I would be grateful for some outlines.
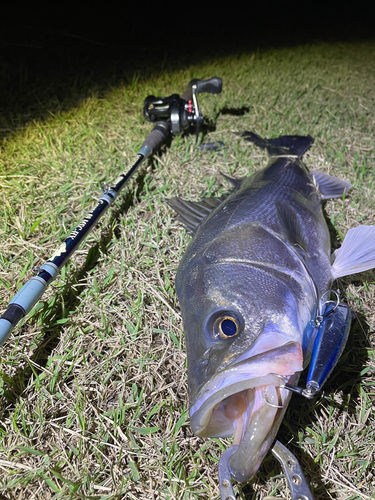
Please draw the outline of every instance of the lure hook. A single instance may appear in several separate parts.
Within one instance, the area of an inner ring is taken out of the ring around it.
[[[292,500],[314,500],[302,471],[300,464],[294,455],[283,445],[277,440],[271,450],[273,455],[280,463],[285,474],[292,496]],[[238,449],[238,445],[233,445],[224,451],[219,461],[218,470],[219,468],[219,480],[221,500],[236,500],[236,496],[233,487],[229,461],[232,456]]]
[[[282,405],[278,405],[270,402],[267,398],[267,394],[265,393],[263,393],[263,398],[267,406],[269,406],[273,408],[282,409],[285,407]],[[283,388],[285,387],[285,385],[279,387]],[[270,374],[273,375],[280,377],[275,374]],[[282,377],[280,375],[281,379]]]
[[[336,299],[335,301],[329,300],[327,300],[321,304],[320,310],[326,311],[325,312],[316,316],[315,323],[316,327],[320,326],[324,318],[330,314],[335,311],[335,310],[338,306],[340,302],[340,298],[339,296],[340,292],[338,289],[337,291],[333,290],[328,290],[322,295],[321,300],[328,294],[332,293],[335,295]],[[335,304],[334,305],[331,309],[327,307],[331,304]]]
[[[229,460],[233,454],[237,451],[239,445],[233,445],[224,451],[219,461],[218,469],[219,475],[219,482],[221,497],[222,500],[236,500],[236,495],[235,495],[232,483],[232,475],[230,469]]]

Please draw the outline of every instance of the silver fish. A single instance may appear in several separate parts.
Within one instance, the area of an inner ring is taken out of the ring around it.
[[[321,299],[331,287],[334,279],[375,267],[375,226],[359,226],[349,231],[340,249],[331,255],[329,231],[322,211],[321,200],[343,196],[351,187],[350,183],[318,171],[309,172],[300,159],[313,142],[312,137],[288,136],[267,140],[247,131],[243,137],[269,152],[270,160],[265,168],[249,177],[241,179],[229,179],[235,187],[226,198],[210,198],[197,202],[185,201],[178,197],[167,200],[193,235],[177,271],[176,288],[183,318],[187,350],[191,426],[196,435],[211,437],[233,437],[233,444],[240,445],[229,461],[232,475],[239,482],[247,481],[255,474],[274,440],[292,393],[283,388],[283,380],[296,385],[300,373],[309,364],[315,332],[315,320],[321,309]]]

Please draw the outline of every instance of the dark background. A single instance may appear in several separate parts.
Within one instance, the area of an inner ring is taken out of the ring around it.
[[[264,2],[225,2],[225,8],[217,6],[218,2],[202,4],[196,2],[152,4],[134,1],[117,2],[93,1],[87,4],[78,1],[75,5],[64,2],[37,3],[32,5],[14,5],[1,13],[0,49],[2,53],[12,51],[23,59],[57,56],[74,59],[106,57],[111,58],[120,56],[123,60],[141,55],[166,56],[170,59],[178,59],[184,54],[228,51],[240,46],[246,47],[303,43],[319,40],[347,40],[373,37],[375,27],[373,2],[358,1],[351,4],[347,2],[310,2],[301,0],[293,2],[272,1]],[[201,5],[213,5],[209,9]]]
[[[30,56],[34,48],[34,57],[38,50],[67,54],[75,48],[82,57],[84,52],[112,57],[118,52],[127,57],[150,51],[155,54],[160,51],[172,58],[182,53],[198,52],[203,53],[207,50],[221,51],[239,43],[245,46],[283,45],[293,43],[304,43],[316,40],[352,39],[372,37],[375,29],[374,15],[375,11],[374,2],[361,0],[353,3],[325,1],[314,2],[303,0],[289,2],[271,1],[225,2],[225,7],[219,7],[217,2],[152,3],[135,1],[109,2],[103,0],[71,4],[67,2],[36,2],[24,5],[18,4],[1,10],[1,50],[11,47],[25,47],[24,56]],[[102,47],[98,54],[92,46]]]
[[[325,41],[373,40],[375,29],[375,2],[336,3],[328,2],[301,2],[226,2],[224,8],[215,3],[205,3],[211,8],[203,7],[200,2],[170,3],[113,2],[97,1],[72,4],[65,2],[14,4],[2,9],[0,19],[0,137],[25,124],[30,120],[42,118],[48,114],[76,105],[78,101],[93,92],[100,93],[117,84],[131,80],[135,72],[142,78],[148,78],[157,72],[186,66],[222,56],[239,53],[257,48],[280,47]]]

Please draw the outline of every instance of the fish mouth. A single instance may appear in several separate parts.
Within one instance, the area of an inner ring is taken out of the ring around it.
[[[303,364],[302,348],[299,342],[289,342],[283,345],[254,356],[241,356],[241,362],[233,365],[218,374],[204,385],[196,401],[190,408],[191,425],[195,435],[209,437],[233,437],[233,444],[240,446],[230,459],[230,467],[233,478],[240,482],[248,481],[255,474],[268,451],[275,437],[292,394],[284,386],[285,382],[296,384]]]

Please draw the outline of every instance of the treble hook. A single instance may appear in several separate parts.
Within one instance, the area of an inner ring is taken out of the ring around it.
[[[321,302],[324,296],[331,293],[335,294],[336,300],[337,301],[328,300],[322,303],[321,304],[320,309],[326,312],[319,314],[317,315],[315,319],[315,326],[318,327],[320,326],[324,318],[330,314],[335,311],[335,310],[338,306],[340,302],[340,291],[328,290],[322,296],[320,300]],[[331,308],[328,308],[328,306],[333,303],[335,305]]]
[[[274,456],[280,463],[285,474],[292,496],[292,500],[314,500],[302,471],[300,464],[294,455],[283,445],[278,441],[276,441],[271,451]],[[236,496],[233,487],[229,461],[231,457],[238,449],[238,445],[233,445],[224,451],[220,459],[218,467],[219,471],[219,477],[221,500],[236,500]]]
[[[239,445],[233,445],[224,451],[219,461],[218,469],[219,475],[219,481],[221,497],[222,500],[236,500],[236,496],[233,489],[232,480],[232,476],[230,471],[229,460],[233,454],[237,451]]]
[[[290,490],[291,490],[292,500],[314,500],[302,471],[301,467],[298,461],[291,451],[288,449],[278,441],[276,441],[271,451],[274,457],[278,460],[281,465],[287,480]]]

